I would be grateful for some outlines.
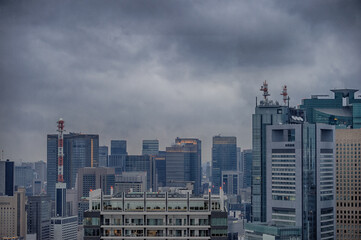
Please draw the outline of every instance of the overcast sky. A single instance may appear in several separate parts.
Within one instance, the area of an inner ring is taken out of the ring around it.
[[[243,149],[251,147],[251,116],[254,111],[256,96],[261,97],[260,87],[264,79],[268,81],[272,99],[280,101],[282,85],[287,84],[292,105],[297,105],[312,94],[330,94],[329,89],[338,88],[361,88],[361,1],[355,1],[191,1],[53,1],[1,0],[0,5],[0,150],[4,150],[4,157],[17,161],[31,161],[46,160],[46,134],[56,133],[56,121],[62,116],[67,131],[100,134],[100,145],[110,145],[110,139],[127,139],[129,154],[140,154],[142,139],[159,139],[161,149],[171,145],[176,137],[196,137],[202,140],[203,161],[210,161],[212,136],[219,134],[236,136],[239,146]]]

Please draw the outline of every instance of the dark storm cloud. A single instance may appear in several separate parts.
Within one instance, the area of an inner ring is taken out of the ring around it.
[[[359,88],[361,69],[360,31],[361,27],[361,9],[358,1],[304,1],[300,2],[282,1],[0,1],[0,146],[10,158],[34,161],[46,158],[46,134],[55,132],[56,120],[60,117],[65,118],[67,130],[100,134],[101,144],[109,144],[109,139],[128,139],[131,153],[140,153],[142,138],[159,138],[162,148],[171,144],[175,137],[200,137],[203,141],[204,160],[210,160],[211,137],[219,133],[237,136],[240,147],[251,147],[251,116],[260,85],[265,78],[269,81],[272,98],[278,100],[282,84],[288,84],[293,105],[299,104],[301,99],[317,93],[328,94],[328,89],[339,87]]]

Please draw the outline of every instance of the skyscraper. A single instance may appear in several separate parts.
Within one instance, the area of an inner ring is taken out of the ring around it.
[[[147,190],[148,188],[149,190],[152,185],[152,170],[151,157],[148,155],[128,155],[126,158],[125,167],[125,171],[128,172],[146,172],[147,174]]]
[[[334,126],[323,124],[316,124],[302,123],[300,124],[294,124],[272,125],[266,127],[267,135],[267,150],[266,154],[267,164],[266,168],[267,170],[266,178],[267,184],[267,222],[273,222],[278,225],[297,226],[303,229],[303,239],[335,239],[335,213],[335,161],[334,143],[335,135]]]
[[[0,196],[6,195],[9,196],[13,196],[14,194],[14,162],[8,160],[6,161],[0,161]]]
[[[237,142],[236,137],[215,136],[213,137],[212,156],[212,192],[219,193],[219,188],[222,187],[222,171],[238,171],[237,156]]]
[[[99,167],[108,167],[108,146],[99,146]]]
[[[93,167],[97,166],[98,162],[99,152],[99,136],[94,134],[89,134],[72,133],[68,134],[64,134],[64,162],[63,166],[64,178],[64,182],[66,183],[68,190],[75,187],[76,176],[79,168],[88,167]],[[54,134],[49,134],[47,137],[47,167],[48,165],[47,174],[47,192],[50,196],[53,200],[55,196],[55,183],[57,182],[58,170],[58,135]]]
[[[243,170],[243,188],[247,188],[251,186],[251,182],[252,172],[251,173],[252,165],[252,150],[250,149],[245,149],[247,150],[243,150],[242,154]]]
[[[50,238],[50,229],[51,209],[51,205],[50,196],[29,196],[27,203],[27,234],[36,234],[38,240],[44,240]]]
[[[142,145],[142,155],[152,155],[150,156],[158,155],[159,151],[159,141],[157,140],[143,140]]]
[[[307,111],[307,120],[311,122],[320,122],[335,125],[336,129],[336,201],[337,225],[336,229],[337,239],[360,239],[361,222],[357,220],[361,217],[360,206],[359,202],[360,198],[360,184],[357,188],[357,181],[360,181],[360,154],[361,102],[361,98],[355,98],[355,95],[358,90],[354,89],[335,89],[331,90],[334,94],[333,98],[326,95],[312,95],[310,99],[303,99],[301,107]]]
[[[109,155],[108,163],[108,167],[116,168],[115,169],[115,173],[117,174],[121,174],[121,172],[125,171],[125,164],[127,153],[126,141],[124,140],[111,140],[111,155]]]
[[[361,239],[361,210],[361,176],[360,172],[361,162],[361,129],[337,129],[336,132],[336,190],[336,200],[337,222],[337,239],[342,239],[346,240],[353,239]]]
[[[176,138],[174,145],[166,148],[166,181],[167,186],[183,186],[187,182],[194,182],[194,194],[201,194],[201,142],[199,139],[191,138]]]
[[[252,221],[259,222],[265,222],[267,218],[266,215],[267,211],[266,209],[267,203],[266,192],[267,188],[266,173],[266,154],[267,150],[266,143],[267,135],[266,130],[266,126],[270,125],[297,122],[304,119],[303,111],[289,107],[285,105],[280,105],[277,101],[275,102],[266,98],[269,96],[267,83],[265,82],[261,89],[263,92],[264,100],[260,101],[260,105],[256,105],[255,112],[252,117],[252,174],[251,185],[252,196],[251,200],[252,202],[251,217]]]

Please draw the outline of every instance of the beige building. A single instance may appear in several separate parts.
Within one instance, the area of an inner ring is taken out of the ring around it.
[[[27,227],[26,228],[27,218],[25,208],[25,189],[21,188],[16,193],[15,191],[14,196],[0,196],[0,239],[13,238],[25,239],[26,235],[26,231]]]
[[[349,240],[354,239],[361,239],[361,162],[361,129],[336,129],[336,193],[337,233],[337,239],[345,239]]]

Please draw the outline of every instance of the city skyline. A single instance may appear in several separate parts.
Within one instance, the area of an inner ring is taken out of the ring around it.
[[[268,81],[272,100],[282,101],[282,86],[287,84],[291,106],[300,105],[303,98],[309,98],[311,94],[333,94],[328,90],[336,88],[360,88],[361,63],[360,22],[360,3],[355,1],[341,2],[304,1],[299,3],[268,1],[246,2],[232,1],[225,3],[213,1],[150,1],[110,1],[106,4],[93,1],[85,3],[30,1],[3,1],[0,7],[0,79],[0,151],[4,149],[4,159],[27,162],[46,160],[46,135],[56,133],[56,122],[60,117],[64,118],[66,131],[99,134],[99,146],[110,145],[110,139],[127,139],[129,154],[141,154],[143,139],[159,139],[160,151],[171,144],[176,137],[199,138],[202,142],[202,162],[211,161],[212,137],[220,133],[224,136],[236,136],[238,145],[243,149],[250,149],[252,144],[251,118],[256,102],[256,96],[261,99],[260,87],[264,79]]]

